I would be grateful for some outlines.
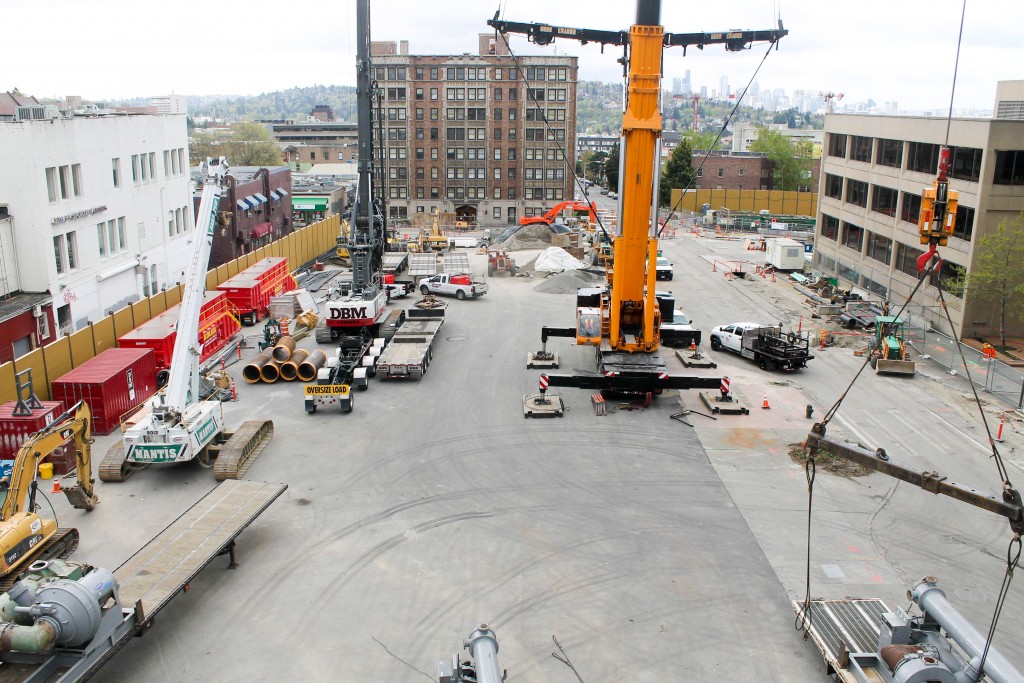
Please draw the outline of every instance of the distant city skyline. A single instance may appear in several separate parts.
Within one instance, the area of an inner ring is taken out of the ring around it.
[[[32,56],[9,64],[0,77],[0,88],[45,97],[75,94],[95,100],[162,95],[247,95],[315,84],[354,85],[355,0],[316,7],[316,31],[236,31],[253,15],[286,19],[289,10],[267,0],[208,2],[185,0],[169,5],[140,5],[123,0],[101,0],[90,4],[58,0],[42,5],[31,0],[9,0],[4,7],[8,26],[23,27],[4,36],[9,54]],[[962,2],[958,0],[900,3],[865,0],[854,9],[814,0],[795,0],[786,4],[781,18],[790,33],[766,58],[756,78],[765,90],[775,89],[844,92],[846,101],[898,102],[902,111],[933,111],[949,107]],[[1018,6],[1002,0],[967,6],[954,109],[991,109],[997,81],[1024,78],[1013,17]],[[486,20],[494,13],[469,0],[451,0],[442,6],[396,0],[374,0],[372,10],[374,40],[408,40],[413,54],[460,54],[475,51],[477,33],[487,32]],[[760,64],[767,46],[757,45],[748,51],[727,54],[722,47],[665,51],[665,90],[690,69],[694,90],[726,79],[732,89],[742,90]],[[669,32],[719,31],[734,28],[768,29],[775,26],[774,3],[739,0],[731,3],[663,3],[661,21]],[[587,3],[504,2],[504,19],[603,29],[626,29],[634,19],[634,4],[603,0]],[[515,35],[509,39],[516,54],[578,54],[581,80],[621,80],[620,50],[562,40],[542,49]],[[40,24],[45,15],[60,20],[47,23],[45,36],[26,29]]]

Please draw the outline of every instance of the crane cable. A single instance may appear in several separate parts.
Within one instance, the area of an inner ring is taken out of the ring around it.
[[[733,108],[725,120],[714,141],[709,147],[697,168],[693,173],[687,185],[680,194],[679,199],[671,209],[663,224],[655,236],[660,239],[662,233],[667,227],[670,221],[680,207],[685,196],[702,170],[703,166],[721,139],[729,123],[735,114],[754,80],[777,42],[771,42],[762,59],[755,70]]]
[[[567,169],[573,180],[573,184],[580,189],[584,197],[588,196],[585,188],[575,172],[575,168],[568,164],[568,158],[564,146],[557,140],[552,127],[546,115],[544,107],[537,106],[540,102],[534,101],[535,106],[531,107],[528,95],[531,89],[531,82],[527,79],[526,74],[517,56],[512,49],[506,35],[495,29],[496,35],[500,35],[512,59],[520,79],[525,85],[524,98],[527,104],[527,109],[534,109],[540,113],[541,120],[545,125],[548,133],[551,133],[551,139],[555,144],[561,155]],[[598,227],[610,243],[611,238],[595,210],[594,214]]]

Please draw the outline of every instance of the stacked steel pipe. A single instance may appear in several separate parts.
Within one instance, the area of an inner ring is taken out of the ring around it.
[[[280,338],[275,346],[260,353],[247,365],[243,368],[243,378],[249,383],[265,382],[272,383],[278,380],[288,381],[299,380],[305,382],[316,380],[319,369],[326,365],[326,355],[317,349],[311,352],[295,348],[296,344],[294,337],[286,335]]]

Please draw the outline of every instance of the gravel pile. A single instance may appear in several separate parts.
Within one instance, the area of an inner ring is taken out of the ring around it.
[[[589,287],[604,281],[604,277],[599,274],[582,270],[573,270],[551,275],[535,286],[533,290],[541,293],[564,294],[575,294],[580,287]]]

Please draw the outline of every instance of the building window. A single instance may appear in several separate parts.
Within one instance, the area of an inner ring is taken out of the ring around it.
[[[851,136],[850,155],[850,160],[868,163],[871,163],[872,138],[861,136]]]
[[[55,203],[58,197],[57,192],[58,183],[57,176],[57,167],[49,167],[45,169],[45,175],[47,188],[48,200],[51,203]]]
[[[896,245],[896,252],[894,265],[895,269],[908,275],[918,277],[917,262],[918,258],[924,253],[919,249],[897,242]]]
[[[163,160],[165,178],[166,177],[171,175],[170,150],[163,150]]]
[[[872,197],[871,210],[891,217],[896,215],[898,195],[899,194],[897,190],[878,185],[874,185],[872,189]]]
[[[839,226],[839,219],[827,214],[822,214],[822,226],[821,233],[822,237],[834,241],[838,240]]]
[[[954,229],[952,236],[962,239],[969,242],[972,238],[975,219],[975,209],[959,204],[957,210]]]
[[[1012,186],[1024,184],[1024,151],[1020,150],[1011,150],[1009,151],[997,151],[993,183],[997,185],[1010,185]]]
[[[892,252],[892,241],[885,237],[872,232],[868,232],[867,237],[867,241],[866,256],[872,259],[888,265],[890,264]]]
[[[887,139],[878,139],[877,143],[876,164],[884,166],[898,168],[902,168],[902,163],[903,141]]]
[[[78,267],[77,262],[77,232],[70,232],[53,237],[54,251],[57,274],[64,274]]]
[[[842,200],[843,178],[844,177],[832,174],[826,174],[825,179],[825,196],[838,200]]]
[[[501,188],[497,186],[493,188],[493,198],[496,199],[500,199],[501,197]]]
[[[502,210],[500,206],[496,206],[492,208],[492,218],[496,219],[500,219],[502,216]]]
[[[847,184],[846,201],[857,206],[867,208],[868,186],[866,182],[848,179]]]
[[[947,260],[943,260],[939,269],[932,271],[930,278],[930,285],[943,289],[942,291],[958,297],[963,296],[958,291],[960,287],[950,287],[953,283],[958,281],[963,272],[963,267],[953,262]]]
[[[150,180],[156,180],[156,171],[155,156],[155,152],[151,152],[147,154],[148,159],[149,173]]]
[[[509,88],[508,95],[508,100],[518,100],[518,88]]]
[[[501,148],[494,148],[494,152],[493,156],[494,160],[501,160]]]
[[[921,196],[903,192],[902,195],[902,207],[900,213],[900,220],[906,222],[914,224],[918,224],[921,204]]]
[[[864,230],[860,227],[844,221],[842,225],[842,244],[848,248],[860,252],[863,244],[863,236]]]
[[[908,149],[907,170],[912,171],[926,173],[932,175],[937,172],[939,153],[939,146],[934,144],[921,143],[915,142],[909,142]]]
[[[132,177],[133,183],[138,184],[140,181],[140,170],[139,155],[136,154],[131,156],[132,170]]]
[[[71,188],[71,175],[69,166],[60,166],[58,169],[58,175],[60,194],[61,200],[70,198]]]
[[[828,152],[828,156],[843,158],[846,156],[846,134],[829,134]]]
[[[980,174],[982,159],[982,149],[962,147],[953,147],[951,151],[952,160],[951,164],[950,177],[971,182],[978,182],[980,178]]]
[[[430,88],[429,94],[430,96],[430,100],[438,100],[438,88]]]
[[[416,88],[415,91],[415,99],[421,102],[424,98],[424,89],[422,88]]]

